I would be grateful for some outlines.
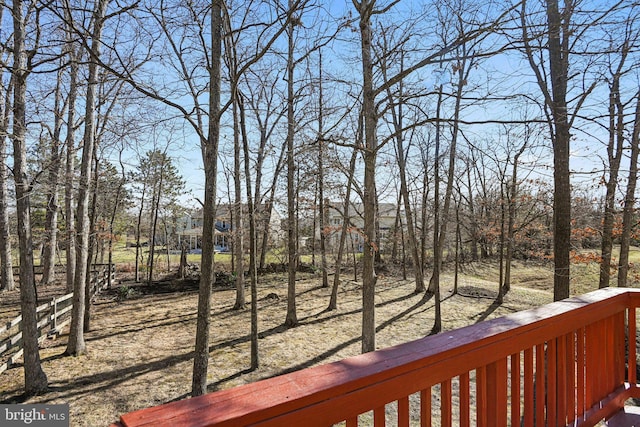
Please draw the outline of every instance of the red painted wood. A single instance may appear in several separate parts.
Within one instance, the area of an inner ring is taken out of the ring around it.
[[[358,418],[356,415],[355,417],[351,417],[346,420],[346,427],[358,427]]]
[[[637,383],[636,358],[636,345],[635,340],[629,338],[628,351],[628,374],[629,382],[633,384]],[[637,328],[636,327],[636,310],[634,306],[633,306],[628,309],[628,313],[629,337],[635,337]]]
[[[506,359],[502,359],[487,366],[486,371],[487,425],[494,427],[506,427],[507,423],[507,366]]]
[[[598,382],[604,382],[605,378],[598,379],[593,362],[601,362],[605,357],[596,351],[587,351],[591,346],[599,347],[605,340],[604,329],[592,324],[624,311],[630,303],[640,304],[640,292],[628,289],[604,289],[583,296],[554,303],[546,306],[429,337],[417,341],[239,387],[123,415],[120,420],[124,426],[236,426],[253,424],[265,426],[298,425],[331,425],[421,390],[429,391],[432,386],[469,371],[476,369],[480,387],[476,388],[479,413],[484,413],[483,425],[487,425],[486,412],[486,379],[482,379],[484,367],[529,347],[532,343],[544,343],[588,325],[586,353],[587,373],[586,391],[593,383],[602,394]],[[537,423],[544,423],[545,406],[544,371],[544,344],[537,344],[536,349],[536,403]],[[591,403],[601,398],[601,394],[591,394],[587,400]],[[578,370],[578,388],[581,375]]]
[[[470,427],[470,409],[471,405],[470,398],[470,376],[467,371],[459,376],[460,413],[459,424],[462,427]]]
[[[586,393],[585,404],[585,408],[591,408],[597,400],[596,396],[598,392],[596,383],[597,375],[593,372],[598,369],[597,364],[598,363],[592,347],[597,346],[597,338],[594,332],[596,328],[595,325],[587,325],[585,328],[585,387]]]
[[[598,404],[588,410],[584,415],[580,422],[576,423],[578,427],[591,427],[596,425],[602,420],[610,417],[617,412],[624,406],[624,402],[633,397],[636,398],[640,397],[640,389],[636,386],[625,383],[599,401]]]
[[[615,338],[615,345],[614,343],[615,353],[614,362],[615,378],[613,385],[612,383],[613,388],[625,382],[626,343],[625,312],[620,312],[615,318],[614,330]]]
[[[409,400],[408,396],[398,400],[398,427],[409,427],[410,418],[409,409]]]
[[[512,425],[519,424],[519,420],[521,419],[521,371],[520,367],[521,363],[521,353],[517,353],[510,356],[510,385],[510,396],[511,394],[510,403],[511,411],[510,416]]]
[[[590,392],[586,385],[586,367],[585,342],[586,332],[585,328],[579,328],[576,336],[577,348],[577,372],[576,376],[577,384],[576,389],[577,399],[576,411],[578,415],[582,415],[587,410],[586,402],[590,397]]]
[[[566,388],[567,386],[566,400],[567,412],[567,425],[575,422],[577,409],[576,406],[576,366],[577,362],[575,338],[575,333],[566,334],[566,361],[567,373],[566,377],[567,381]]]
[[[603,353],[605,357],[604,365],[606,368],[602,370],[601,374],[604,377],[602,381],[603,387],[607,394],[611,392],[616,388],[615,379],[615,354],[616,350],[615,345],[615,339],[614,322],[615,316],[613,316],[604,320],[604,324],[603,333],[605,334],[606,344]]]
[[[383,405],[382,407],[378,407],[374,409],[374,427],[385,427],[385,408]]]
[[[477,412],[476,417],[477,427],[487,427],[487,413],[488,409],[487,406],[486,371],[486,366],[481,366],[476,369],[476,410]]]
[[[432,409],[432,405],[431,388],[424,390],[420,390],[420,403],[421,423],[421,427],[431,427],[432,425],[431,419]]]
[[[556,339],[552,339],[547,344],[546,358],[547,364],[547,413],[546,417],[549,424],[555,423],[557,416],[557,350]]]
[[[538,344],[535,348],[535,405],[535,425],[541,427],[546,425],[545,418],[546,391],[545,388],[545,344]]]
[[[556,360],[557,374],[557,379],[556,384],[557,390],[556,394],[557,408],[556,425],[562,426],[567,424],[567,367],[566,336],[561,336],[556,339],[557,361]]]
[[[527,348],[524,352],[524,385],[523,389],[524,399],[524,427],[533,427],[534,425],[534,365],[533,359],[534,353],[532,348]]]
[[[452,427],[452,387],[451,380],[448,380],[441,383],[441,397],[440,401],[441,407],[441,427]]]

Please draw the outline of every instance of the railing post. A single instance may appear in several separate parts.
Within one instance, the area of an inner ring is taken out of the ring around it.
[[[637,384],[636,361],[636,311],[635,307],[631,306],[628,311],[628,379],[629,383],[633,385]]]

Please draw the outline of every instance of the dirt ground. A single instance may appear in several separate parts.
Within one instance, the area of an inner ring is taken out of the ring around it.
[[[128,299],[118,300],[119,289],[104,292],[93,306],[92,331],[86,334],[87,354],[79,357],[63,357],[67,338],[66,332],[57,338],[45,341],[41,355],[50,385],[50,393],[29,399],[29,403],[69,403],[72,426],[104,426],[117,420],[119,414],[188,397],[190,388],[197,302],[197,282],[168,281],[151,287],[124,283],[131,288]],[[212,303],[211,354],[209,372],[210,391],[224,389],[291,371],[356,355],[360,353],[361,285],[345,276],[340,286],[337,311],[326,312],[331,289],[320,288],[320,276],[300,273],[297,288],[298,327],[287,329],[282,326],[286,312],[286,280],[283,275],[262,276],[259,288],[260,369],[249,373],[249,346],[250,314],[248,310],[234,312],[235,291],[231,289],[214,289]],[[545,268],[525,276],[513,285],[502,306],[495,305],[496,281],[477,278],[490,276],[481,269],[468,271],[459,281],[459,295],[453,295],[452,275],[444,275],[442,290],[443,329],[447,330],[550,302],[551,273]],[[392,277],[381,277],[378,282],[376,300],[377,346],[381,348],[417,339],[429,334],[433,325],[433,300],[413,293],[415,283]],[[22,402],[23,368],[16,367],[0,374],[0,403]],[[0,322],[12,318],[12,296],[4,293],[0,308]]]

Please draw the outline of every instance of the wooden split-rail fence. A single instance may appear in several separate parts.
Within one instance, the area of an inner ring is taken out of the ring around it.
[[[47,337],[51,337],[59,334],[61,330],[71,322],[71,316],[73,292],[62,296],[54,297],[50,301],[40,305],[36,309],[38,336],[38,342],[42,341]],[[22,339],[22,315],[20,315],[0,327],[0,374],[14,365],[23,354]],[[115,281],[115,266],[106,264],[95,264],[91,273],[91,286],[90,291],[92,296],[97,294]]]

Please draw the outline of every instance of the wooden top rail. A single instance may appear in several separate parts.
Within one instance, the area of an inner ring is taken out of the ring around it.
[[[147,426],[235,426],[248,425],[271,426],[295,425],[306,426],[325,426],[351,419],[355,416],[443,382],[463,373],[488,365],[522,351],[581,329],[585,326],[624,312],[628,308],[640,305],[640,290],[609,288],[454,330],[396,346],[218,392],[137,411],[121,416],[120,421],[112,426],[136,427]]]

